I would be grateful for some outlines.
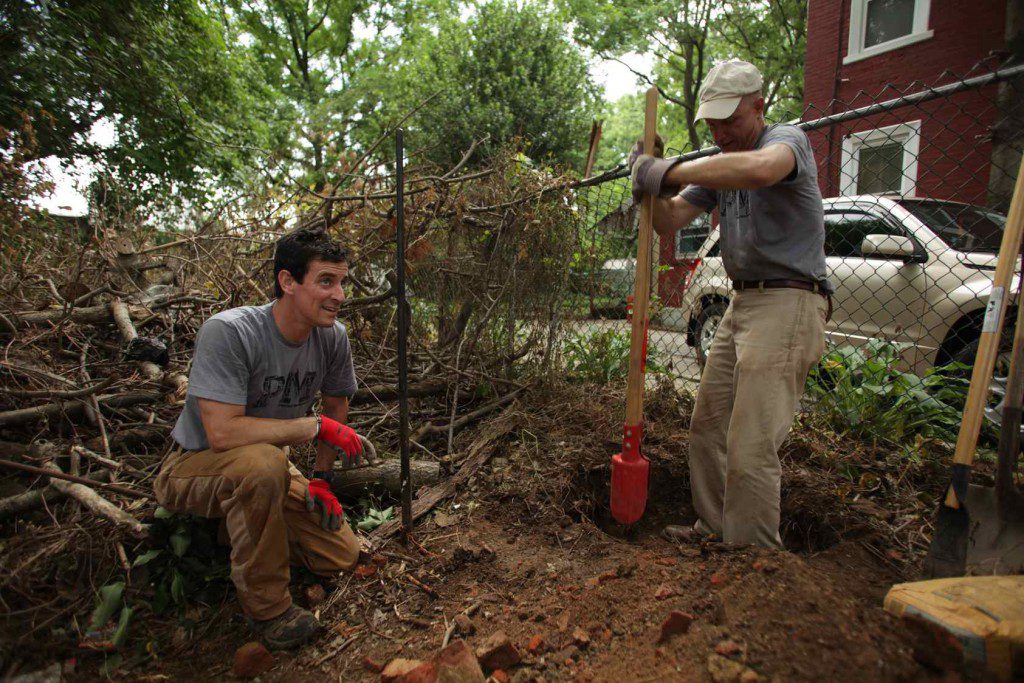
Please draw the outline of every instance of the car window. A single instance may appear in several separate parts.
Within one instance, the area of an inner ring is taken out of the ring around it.
[[[866,212],[849,210],[839,211],[826,211],[824,218],[825,228],[825,255],[835,257],[863,257],[861,246],[865,237],[872,234],[903,235],[901,230],[892,226],[883,218]]]
[[[707,253],[706,257],[716,257],[720,256],[720,240],[716,239],[715,241]]]
[[[981,207],[934,200],[903,200],[898,202],[934,232],[953,249],[966,252],[998,253],[1007,216]]]

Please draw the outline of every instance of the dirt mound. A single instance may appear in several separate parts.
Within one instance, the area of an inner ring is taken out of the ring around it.
[[[645,449],[653,464],[649,510],[641,523],[626,531],[613,523],[607,511],[609,456],[620,448],[622,393],[588,386],[561,386],[534,391],[499,417],[514,425],[492,443],[490,457],[451,498],[417,523],[414,542],[405,548],[397,539],[376,550],[373,562],[340,579],[316,609],[328,631],[318,643],[294,654],[280,653],[262,680],[380,680],[379,668],[396,657],[428,661],[452,638],[464,638],[474,650],[501,630],[523,660],[507,671],[512,681],[928,680],[934,675],[915,661],[911,638],[880,606],[891,583],[912,577],[919,554],[922,502],[904,485],[918,475],[906,470],[887,478],[882,453],[838,440],[836,436],[806,427],[796,431],[784,450],[783,529],[787,552],[712,544],[676,546],[657,535],[664,524],[693,522],[686,466],[689,402],[671,391],[654,391],[648,404]],[[230,596],[219,608],[197,607],[181,625],[155,633],[173,633],[175,658],[160,660],[144,653],[126,664],[135,675],[183,679],[224,675],[230,668],[234,649],[252,638]],[[475,438],[470,430],[458,437],[451,465],[458,469]],[[93,673],[92,661],[80,671]]]

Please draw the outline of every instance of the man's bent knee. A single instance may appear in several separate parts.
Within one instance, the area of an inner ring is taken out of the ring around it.
[[[232,473],[238,485],[260,488],[270,487],[286,491],[290,479],[288,458],[284,451],[279,447],[269,444],[256,444],[244,447],[244,457],[241,457],[234,467]]]

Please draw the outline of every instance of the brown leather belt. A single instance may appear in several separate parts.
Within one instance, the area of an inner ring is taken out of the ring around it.
[[[767,280],[732,280],[732,288],[737,291],[741,291],[753,289],[760,290],[778,288],[787,288],[811,291],[824,297],[828,305],[826,323],[831,319],[833,311],[833,304],[831,294],[824,289],[819,283],[807,281],[790,279],[769,279]]]

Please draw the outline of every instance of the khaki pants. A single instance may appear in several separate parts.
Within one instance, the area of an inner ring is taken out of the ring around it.
[[[266,620],[281,615],[291,604],[289,563],[301,565],[319,575],[328,575],[353,568],[358,558],[360,543],[346,523],[336,532],[321,529],[319,512],[306,510],[305,493],[308,482],[289,461],[283,449],[267,444],[255,444],[217,453],[210,450],[195,452],[171,452],[153,486],[160,504],[171,511],[224,519],[231,545],[231,576],[244,612],[254,620]]]
[[[823,355],[827,302],[821,295],[795,288],[735,291],[714,339],[700,382],[691,424],[690,467],[693,505],[699,517],[698,531],[717,534],[726,542],[782,547],[779,533],[781,469],[777,452],[789,431],[810,369]]]

